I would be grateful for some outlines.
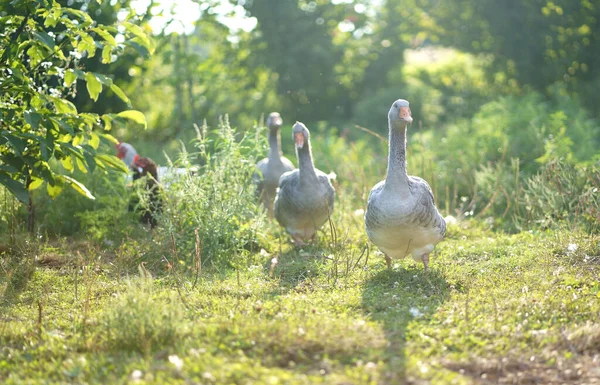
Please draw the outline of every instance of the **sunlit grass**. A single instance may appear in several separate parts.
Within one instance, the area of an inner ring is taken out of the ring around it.
[[[205,272],[195,285],[193,276],[174,270],[153,275],[144,268],[128,276],[119,276],[114,255],[103,261],[77,259],[66,245],[61,246],[66,257],[60,264],[50,267],[38,266],[17,289],[3,295],[0,335],[3,357],[0,363],[0,379],[6,384],[56,382],[121,383],[135,378],[150,383],[183,382],[256,384],[269,383],[303,384],[316,383],[398,383],[430,380],[434,383],[477,383],[487,376],[504,383],[519,376],[535,376],[549,382],[567,377],[582,380],[597,377],[591,366],[598,347],[600,302],[598,281],[600,246],[599,237],[577,232],[559,231],[505,235],[485,231],[473,221],[451,227],[449,237],[438,246],[429,274],[411,261],[399,261],[391,272],[386,269],[382,256],[371,247],[368,251],[352,243],[332,245],[330,236],[323,232],[317,245],[294,251],[287,242],[272,247],[273,253],[258,253],[250,264],[233,270]],[[280,262],[271,273],[271,257],[277,256]],[[10,264],[4,267],[16,273],[23,266]]]

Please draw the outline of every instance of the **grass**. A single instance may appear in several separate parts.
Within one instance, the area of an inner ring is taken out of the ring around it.
[[[342,235],[335,245],[328,245],[329,236],[322,233],[318,244],[297,251],[287,244],[275,244],[248,259],[253,262],[233,269],[202,271],[198,281],[176,265],[162,272],[147,270],[143,262],[137,269],[123,269],[123,258],[130,266],[145,259],[128,257],[129,249],[106,250],[63,242],[23,250],[17,257],[2,256],[0,282],[0,382],[4,384],[79,383],[286,384],[470,384],[507,383],[534,384],[595,383],[600,380],[598,362],[600,355],[600,237],[568,229],[510,235],[488,231],[473,220],[451,226],[448,238],[438,246],[428,274],[410,261],[399,261],[391,272],[385,268],[384,258],[372,247],[365,249],[364,238],[352,241]],[[279,264],[271,269],[271,258],[277,255]]]

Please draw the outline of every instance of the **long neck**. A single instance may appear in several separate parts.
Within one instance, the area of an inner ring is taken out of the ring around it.
[[[280,133],[278,129],[276,130],[270,130],[269,135],[269,153],[268,158],[270,162],[281,162],[281,142]]]
[[[389,150],[388,167],[386,179],[386,186],[398,188],[408,188],[408,178],[406,166],[406,126],[402,127],[395,127],[390,123],[389,138]]]
[[[311,149],[310,140],[307,139],[305,144],[302,148],[298,148],[297,151],[299,168],[300,178],[301,180],[305,179],[316,179],[316,174],[313,162]]]

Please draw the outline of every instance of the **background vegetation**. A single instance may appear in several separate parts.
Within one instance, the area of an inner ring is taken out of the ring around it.
[[[374,3],[360,0],[190,1],[184,11],[166,3],[122,0],[109,2],[19,0],[0,4],[0,206],[0,382],[179,383],[465,383],[579,383],[596,381],[599,331],[600,116],[596,91],[600,85],[600,5],[588,0],[539,0],[496,2],[489,0],[385,0]],[[364,233],[362,216],[370,188],[385,176],[387,156],[387,109],[396,98],[408,98],[415,122],[408,130],[409,172],[428,179],[441,211],[458,219],[438,248],[429,276],[406,260],[389,273]],[[298,119],[310,127],[316,167],[336,174],[336,210],[312,247],[294,251],[282,229],[268,219],[255,202],[251,178],[255,162],[266,154],[265,114],[281,112],[283,152],[295,160],[289,127]],[[133,194],[144,196],[138,186],[130,186],[121,163],[113,155],[116,140],[126,141],[161,165],[195,166],[198,175],[177,179],[165,189],[165,204],[156,229],[147,230],[127,208]],[[194,23],[180,23],[183,14],[198,14]]]

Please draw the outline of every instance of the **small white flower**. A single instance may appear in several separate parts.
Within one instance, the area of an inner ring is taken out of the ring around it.
[[[409,310],[409,312],[414,318],[421,317],[423,314],[419,309],[415,307],[411,307]]]
[[[568,253],[572,253],[576,251],[578,249],[578,245],[573,243],[569,243],[571,244],[568,244],[567,249]]]
[[[130,379],[133,381],[137,381],[141,379],[143,375],[143,372],[140,370],[135,369],[132,373],[131,372]]]
[[[75,58],[76,59],[81,59],[82,57],[81,53],[75,50],[74,51],[70,51],[69,54],[71,56]]]
[[[54,88],[50,88],[49,90],[49,94],[54,97],[61,97],[62,95],[60,91],[58,89]]]
[[[360,217],[364,216],[364,209],[361,208],[356,210],[353,212],[353,214],[355,217]]]
[[[169,355],[168,359],[170,363],[174,365],[177,370],[181,370],[183,367],[183,360],[181,359],[176,355]]]

